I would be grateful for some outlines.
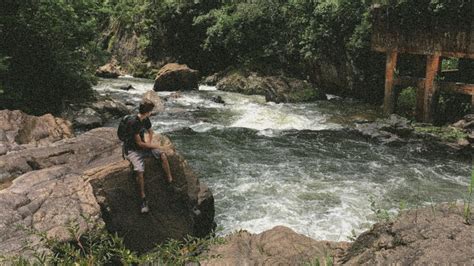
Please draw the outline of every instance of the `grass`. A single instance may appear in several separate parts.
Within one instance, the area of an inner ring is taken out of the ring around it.
[[[36,247],[26,245],[22,253],[24,254],[28,252],[33,255],[28,257],[22,256],[0,256],[0,265],[92,265],[152,265],[182,265],[213,257],[208,257],[203,255],[210,245],[218,244],[222,244],[224,240],[220,237],[209,236],[205,238],[198,238],[189,236],[182,240],[169,240],[165,243],[161,245],[157,245],[153,250],[145,254],[138,254],[125,246],[122,238],[107,231],[104,227],[90,226],[90,230],[84,234],[79,233],[79,225],[75,221],[69,224],[68,228],[72,241],[68,242],[61,242],[55,239],[48,237],[46,233],[24,228],[29,234],[37,236],[40,240],[40,243],[50,251],[37,251]]]
[[[431,134],[438,137],[442,140],[446,141],[450,141],[454,142],[467,137],[467,133],[464,132],[460,129],[452,127],[447,127],[425,126],[420,126],[414,125],[415,132],[422,133],[426,133]]]

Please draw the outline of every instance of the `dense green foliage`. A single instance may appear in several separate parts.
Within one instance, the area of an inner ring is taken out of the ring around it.
[[[414,28],[413,25],[416,25],[416,30],[424,30],[433,26],[443,29],[445,27],[449,27],[450,29],[461,30],[465,27],[470,28],[472,17],[474,10],[474,6],[472,0],[461,0],[457,1],[449,0],[419,0],[415,1],[411,0],[376,0],[375,3],[379,3],[387,8],[385,14],[385,19],[393,25],[397,25],[401,30],[413,32]]]
[[[415,117],[416,100],[417,92],[417,88],[412,87],[408,87],[408,88],[403,89],[398,96],[396,108],[397,115],[398,114],[407,118],[414,121]]]
[[[77,1],[34,1],[30,3],[19,1],[4,1],[0,10],[0,103],[2,108],[21,109],[33,113],[58,112],[65,102],[85,99],[89,95],[94,70],[100,63],[104,63],[104,51],[115,53],[124,48],[118,44],[132,37],[139,41],[130,47],[141,52],[119,58],[120,64],[136,76],[151,77],[164,62],[177,62],[187,64],[204,75],[230,68],[251,70],[273,75],[282,74],[319,83],[323,74],[333,80],[324,82],[330,91],[379,103],[383,96],[384,55],[375,53],[370,49],[371,19],[370,5],[378,3],[385,7],[383,16],[403,30],[412,30],[415,24],[419,30],[432,24],[441,28],[445,25],[470,25],[469,20],[473,11],[472,1],[430,0],[413,1],[409,0],[383,0],[377,1],[361,0],[221,1],[135,0]],[[407,70],[414,69],[409,61]]]
[[[37,114],[60,111],[62,104],[68,100],[76,100],[89,96],[94,63],[100,53],[95,44],[97,32],[97,20],[100,16],[97,1],[3,1],[0,10],[0,31],[2,35],[0,39],[0,50],[4,56],[1,61],[0,78],[2,91],[0,103],[3,108],[18,109]]]

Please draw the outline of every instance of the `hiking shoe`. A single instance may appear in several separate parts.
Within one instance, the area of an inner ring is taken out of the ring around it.
[[[149,208],[147,202],[145,201],[143,201],[141,205],[141,210],[140,210],[142,214],[147,213],[149,212]]]

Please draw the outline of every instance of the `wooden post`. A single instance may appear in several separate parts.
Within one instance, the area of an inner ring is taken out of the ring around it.
[[[474,113],[474,95],[471,95],[471,113]]]
[[[437,85],[435,81],[436,76],[438,72],[440,54],[434,54],[427,57],[426,72],[426,76],[425,81],[422,87],[418,88],[417,99],[417,115],[416,113],[417,120],[424,122],[433,122],[433,112],[436,105],[437,97]]]
[[[385,84],[384,104],[383,109],[385,115],[389,115],[393,113],[395,104],[394,85],[394,71],[396,67],[397,63],[397,55],[398,55],[397,51],[387,51],[386,63]]]

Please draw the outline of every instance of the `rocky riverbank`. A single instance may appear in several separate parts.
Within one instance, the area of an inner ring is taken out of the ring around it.
[[[143,252],[170,238],[180,239],[187,235],[202,236],[209,234],[214,229],[214,203],[212,194],[205,184],[200,183],[184,158],[177,152],[169,139],[165,136],[155,136],[154,142],[159,143],[167,154],[175,180],[171,186],[165,183],[162,169],[154,159],[146,160],[146,187],[152,212],[146,218],[138,212],[139,201],[134,188],[136,184],[131,176],[128,162],[122,159],[120,141],[116,138],[116,128],[96,128],[77,137],[66,138],[40,146],[21,146],[22,148],[0,156],[0,183],[2,187],[0,191],[0,255],[5,256],[21,255],[28,257],[32,250],[48,251],[39,240],[39,236],[31,234],[31,230],[43,232],[48,236],[64,241],[73,240],[68,228],[72,222],[77,223],[81,234],[89,230],[92,225],[104,224],[107,229],[124,237],[126,244],[130,249]],[[41,125],[28,129],[35,133]]]
[[[259,234],[254,234],[244,231],[237,232],[225,237],[225,244],[211,246],[206,255],[215,257],[202,261],[200,265],[272,265],[276,264],[291,265],[390,265],[394,264],[409,265],[444,264],[469,265],[474,261],[474,255],[472,248],[474,244],[473,225],[468,222],[473,222],[473,213],[467,216],[463,205],[446,203],[435,206],[404,211],[392,221],[381,222],[373,225],[371,229],[359,235],[354,242],[340,242],[318,241],[296,233],[287,227],[279,226]]]

